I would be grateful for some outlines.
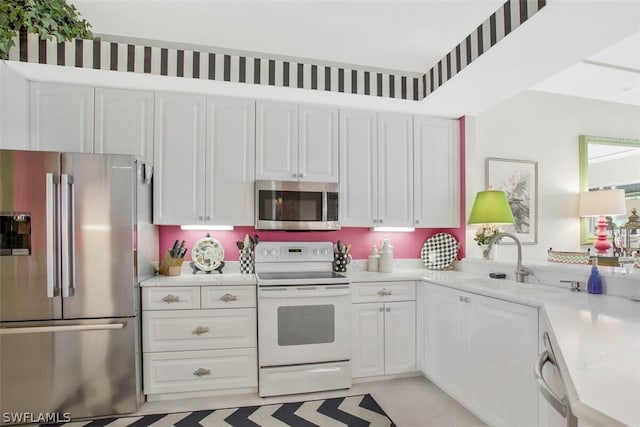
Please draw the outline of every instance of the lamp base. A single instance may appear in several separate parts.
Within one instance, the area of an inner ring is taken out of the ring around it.
[[[598,217],[597,225],[598,229],[597,238],[593,245],[596,250],[598,254],[602,255],[607,254],[612,247],[612,245],[608,238],[606,230],[608,223],[604,215]]]

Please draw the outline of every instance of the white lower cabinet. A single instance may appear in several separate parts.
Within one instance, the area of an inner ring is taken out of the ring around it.
[[[353,378],[396,374],[412,372],[416,370],[416,327],[415,282],[380,282],[378,283],[361,283],[353,285],[352,326],[353,345],[352,352],[352,371]],[[378,302],[368,302],[374,299]]]
[[[182,286],[174,287],[142,288],[142,325],[144,393],[152,398],[163,394],[253,388],[257,387],[257,322],[255,286]]]
[[[423,371],[428,378],[445,391],[457,399],[485,421],[494,426],[533,426],[538,424],[538,398],[533,369],[538,347],[538,310],[532,307],[466,292],[438,285],[427,283],[423,293],[424,319],[424,344]]]

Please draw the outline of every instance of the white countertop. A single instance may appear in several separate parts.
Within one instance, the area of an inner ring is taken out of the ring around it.
[[[435,271],[409,266],[390,273],[379,273],[352,269],[347,274],[353,283],[384,281],[425,281],[539,308],[550,327],[550,338],[555,351],[560,372],[566,384],[568,397],[574,414],[579,418],[596,424],[640,426],[640,303],[623,297],[572,292],[562,287],[527,283],[523,284],[508,280],[491,279],[487,276],[456,271]],[[256,277],[251,274],[226,273],[206,275],[156,276],[143,282],[140,286],[197,286],[220,285],[256,285]]]
[[[226,273],[213,273],[211,274],[184,274],[177,276],[170,276],[156,275],[140,283],[140,287],[195,286],[217,286],[256,285],[256,279],[254,274]]]
[[[577,417],[591,423],[610,426],[615,425],[640,426],[640,303],[623,297],[602,295],[592,295],[585,292],[571,292],[561,287],[494,279],[485,276],[455,271],[436,271],[421,269],[402,269],[389,273],[379,273],[356,271],[348,273],[353,283],[377,281],[411,280],[424,281],[540,308],[550,327],[551,342],[557,357],[558,367],[565,383],[572,410]]]

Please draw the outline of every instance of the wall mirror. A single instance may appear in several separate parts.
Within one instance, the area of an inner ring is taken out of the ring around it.
[[[614,217],[614,222],[617,226],[624,225],[631,214],[631,210],[634,206],[640,213],[640,140],[580,135],[579,140],[579,156],[580,190],[582,192],[592,189],[609,188],[613,187],[625,190],[625,195],[627,207],[627,216]],[[581,245],[591,244],[596,239],[595,226],[596,218],[581,218]]]

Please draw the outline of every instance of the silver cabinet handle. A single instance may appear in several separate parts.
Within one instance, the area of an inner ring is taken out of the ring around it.
[[[538,385],[538,389],[545,399],[554,409],[564,417],[567,417],[567,403],[566,398],[560,398],[549,386],[543,376],[542,371],[544,366],[548,363],[554,364],[553,363],[548,351],[546,350],[541,353],[538,356],[535,363],[535,367],[534,371]]]
[[[383,223],[383,219],[379,219],[379,223],[382,224]]]
[[[220,300],[224,301],[226,304],[226,302],[235,301],[237,300],[237,296],[227,293],[220,297]]]
[[[419,224],[419,220],[417,218],[415,221],[415,224]]]
[[[193,375],[200,377],[207,375],[210,375],[211,373],[210,369],[208,369],[200,368],[193,372]]]
[[[210,332],[210,328],[206,326],[197,326],[192,332],[192,334],[197,335],[202,335],[202,334]]]
[[[377,223],[377,219],[373,219],[373,222],[374,224]]]
[[[378,291],[378,295],[381,296],[388,296],[392,295],[392,291],[385,288],[383,289]]]
[[[384,312],[384,307],[380,307],[379,310],[380,312]]]
[[[179,302],[179,298],[180,297],[169,294],[170,295],[167,295],[161,300],[168,304],[173,303]]]
[[[469,297],[459,296],[459,301],[466,303],[470,303],[471,302]]]
[[[300,173],[297,175],[301,178],[304,178],[305,174],[304,173]]]
[[[386,312],[390,312],[391,310],[391,308],[390,307],[386,307]]]
[[[295,178],[297,177],[297,173],[292,173],[292,177]]]

